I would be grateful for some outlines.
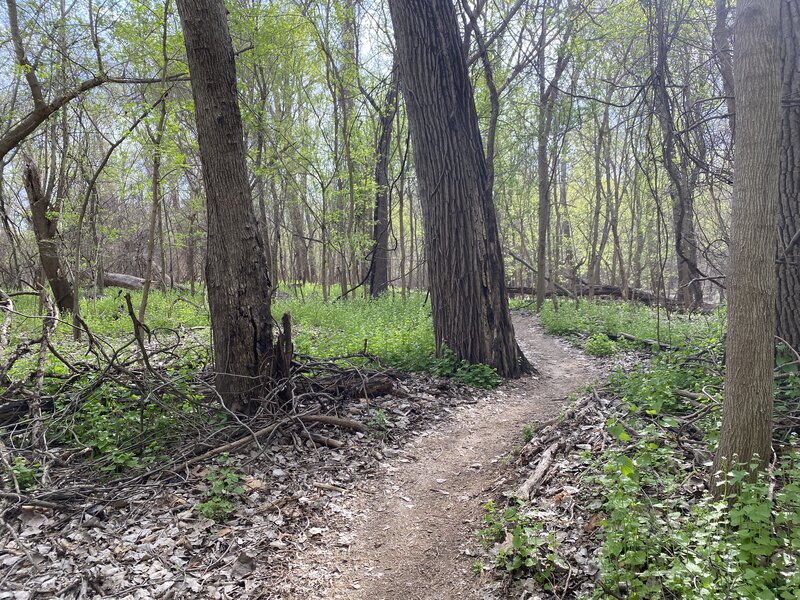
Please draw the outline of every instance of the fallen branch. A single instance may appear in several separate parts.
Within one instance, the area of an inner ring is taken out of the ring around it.
[[[369,432],[369,428],[365,424],[355,421],[338,417],[326,415],[304,415],[299,417],[299,420],[306,423],[319,423],[357,431],[365,433]]]
[[[533,493],[538,489],[551,465],[555,454],[560,447],[562,442],[559,440],[550,445],[542,454],[538,464],[534,472],[518,489],[513,496],[523,500],[528,500]]]
[[[657,340],[642,338],[638,338],[628,333],[620,332],[618,337],[632,342],[651,347],[658,347],[660,350],[665,351],[674,350],[673,346]],[[611,335],[609,337],[613,339]]]

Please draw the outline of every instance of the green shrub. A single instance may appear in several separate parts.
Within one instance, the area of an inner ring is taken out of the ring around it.
[[[220,523],[228,520],[235,510],[234,504],[238,498],[245,493],[245,488],[241,484],[244,477],[243,473],[234,467],[232,460],[227,454],[222,454],[216,461],[217,465],[209,470],[203,477],[208,486],[203,495],[203,500],[194,507],[203,516]]]
[[[494,389],[502,382],[494,368],[484,364],[475,364],[458,360],[452,350],[445,348],[441,357],[432,360],[430,370],[433,374],[442,377],[450,378],[470,386],[485,389]]]
[[[604,334],[598,333],[589,337],[585,342],[584,349],[587,354],[598,357],[606,357],[614,355],[617,351],[615,343]]]
[[[37,463],[29,463],[26,459],[21,456],[15,456],[10,465],[10,472],[7,472],[4,478],[10,489],[13,489],[13,481],[16,481],[20,491],[24,492],[36,489],[38,487],[41,475],[41,464]]]
[[[546,588],[550,590],[553,571],[562,563],[557,553],[558,544],[553,535],[544,533],[542,524],[536,522],[535,518],[526,512],[523,504],[514,500],[510,506],[501,512],[492,500],[484,505],[484,526],[475,533],[485,549],[502,542],[496,555],[495,566],[505,571],[521,576],[532,577]]]

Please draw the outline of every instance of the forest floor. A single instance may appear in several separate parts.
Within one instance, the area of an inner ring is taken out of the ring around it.
[[[471,405],[459,406],[448,421],[423,431],[407,442],[396,457],[384,462],[374,478],[357,487],[346,506],[351,521],[329,528],[320,544],[299,555],[284,589],[293,597],[386,600],[491,598],[492,594],[470,570],[475,528],[481,527],[482,504],[493,497],[504,481],[503,472],[514,447],[521,444],[521,428],[528,423],[544,421],[558,415],[568,396],[603,375],[603,366],[561,340],[544,334],[535,317],[520,313],[514,316],[516,336],[524,352],[539,371],[539,375],[510,382]]]
[[[0,511],[6,524],[0,540],[0,599],[30,600],[34,597],[81,599],[117,597],[126,600],[157,598],[262,599],[468,599],[505,597],[494,579],[473,576],[470,564],[481,554],[474,531],[482,525],[484,503],[515,487],[524,474],[513,464],[524,441],[522,427],[557,417],[570,395],[604,374],[608,362],[590,359],[574,346],[543,333],[537,318],[521,312],[514,315],[517,340],[540,374],[504,384],[490,393],[426,374],[393,371],[393,392],[370,398],[348,398],[328,408],[363,428],[353,432],[326,425],[312,430],[288,427],[269,438],[184,469],[171,478],[128,483],[115,481],[78,463],[50,471],[57,488],[24,489],[25,494],[0,492]],[[24,483],[26,471],[17,466],[17,479]]]

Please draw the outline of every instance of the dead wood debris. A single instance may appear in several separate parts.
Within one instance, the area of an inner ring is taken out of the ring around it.
[[[186,422],[190,436],[172,443],[170,455],[146,472],[135,472],[114,480],[86,450],[55,446],[39,452],[48,464],[48,481],[33,493],[18,489],[8,465],[9,456],[35,452],[24,432],[32,395],[0,398],[0,442],[4,488],[0,490],[0,599],[67,598],[231,598],[243,599],[292,597],[294,584],[287,575],[294,555],[319,542],[324,531],[350,516],[343,501],[360,480],[374,475],[378,463],[400,448],[400,440],[426,424],[446,418],[450,408],[473,399],[468,388],[427,376],[368,371],[331,361],[306,361],[294,364],[294,376],[282,389],[292,389],[292,404],[275,413],[264,413],[245,423],[229,418],[223,427],[202,427],[200,421]],[[60,391],[73,399],[65,404],[42,392],[41,411],[49,411],[48,420],[67,419],[98,384],[77,382],[84,373],[107,376],[158,403],[186,394],[187,380],[178,381],[171,368],[179,358],[176,348],[187,346],[186,332],[151,333],[130,345],[128,352],[115,351],[90,334],[91,359],[77,365]],[[224,452],[243,478],[244,493],[236,500],[232,517],[222,525],[203,517],[196,509],[211,485],[204,477],[214,468],[213,459]],[[223,413],[205,373],[190,382],[189,389],[207,391],[200,399],[187,396],[186,400]]]

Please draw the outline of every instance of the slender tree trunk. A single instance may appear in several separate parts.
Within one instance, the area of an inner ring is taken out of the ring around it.
[[[270,308],[271,287],[263,241],[258,230],[245,163],[245,148],[241,116],[238,104],[233,44],[229,33],[226,9],[223,0],[176,0],[182,24],[193,93],[199,145],[206,195],[208,230],[208,245],[206,263],[206,278],[212,329],[217,388],[226,404],[234,411],[253,412],[262,389],[273,368],[272,319]]]
[[[375,170],[376,197],[374,214],[372,267],[370,277],[370,294],[375,299],[389,289],[389,254],[390,208],[389,203],[390,195],[389,166],[394,118],[397,110],[397,87],[394,78],[386,97],[379,120],[379,137],[377,147],[377,158]]]
[[[779,168],[779,124],[780,84],[778,44],[779,4],[773,0],[738,0],[735,30],[735,86],[737,93],[737,146],[735,155],[734,196],[731,236],[731,272],[728,279],[729,304],[726,358],[726,378],[721,431],[714,472],[726,473],[736,466],[765,468],[771,456],[776,279],[774,264]],[[715,494],[722,495],[725,491],[722,486],[715,486]]]
[[[723,91],[726,97],[726,104],[729,115],[729,120],[732,133],[735,138],[735,123],[736,107],[734,89],[733,58],[731,47],[730,30],[728,23],[728,18],[730,11],[729,4],[730,0],[715,0],[715,26],[713,32],[713,45],[715,57],[719,66],[723,84]]]
[[[161,189],[161,168],[162,152],[161,145],[167,118],[166,97],[159,105],[159,117],[155,134],[151,136],[151,140],[154,145],[151,186],[152,201],[148,236],[147,255],[143,290],[138,315],[138,320],[144,322],[153,276],[153,262],[155,255],[156,234],[160,234]],[[167,50],[169,11],[170,0],[165,0],[162,27],[161,49],[162,53],[162,86],[166,86],[166,79],[169,60]],[[159,235],[160,244],[163,250],[163,237]],[[162,267],[161,277],[163,278],[165,274]]]
[[[38,248],[43,271],[50,286],[60,312],[72,312],[74,303],[73,288],[62,266],[58,247],[59,241],[58,231],[59,209],[51,205],[49,197],[42,187],[41,178],[38,168],[31,162],[25,164],[23,175],[25,188],[30,203],[33,228]]]
[[[777,335],[796,350],[800,348],[800,0],[781,0],[782,58],[782,74],[781,145],[778,219],[777,276],[778,287],[777,296]]]
[[[508,306],[504,268],[494,205],[488,185],[487,168],[472,90],[453,5],[450,0],[390,0],[389,4],[394,28],[401,79],[408,112],[422,202],[434,327],[438,352],[448,345],[459,359],[492,365],[501,376],[513,377],[531,369],[515,340]]]

